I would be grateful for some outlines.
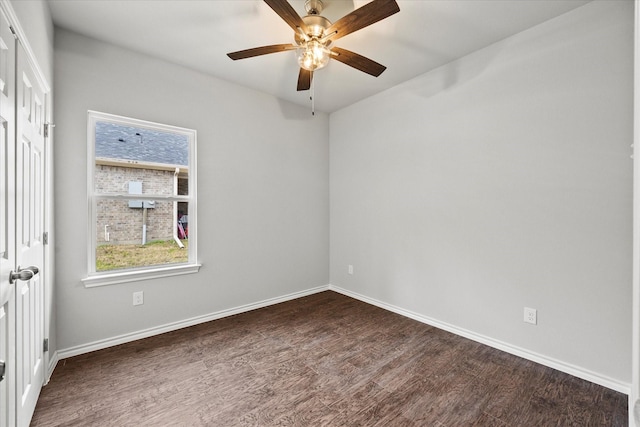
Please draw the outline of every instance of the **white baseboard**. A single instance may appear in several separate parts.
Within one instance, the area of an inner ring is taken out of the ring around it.
[[[149,337],[203,323],[273,305],[328,290],[330,286],[326,285],[302,291],[293,293],[283,296],[269,299],[254,303],[244,305],[237,307],[187,319],[114,337],[96,341],[60,350],[56,354],[56,361],[102,349]]]
[[[59,360],[58,352],[56,351],[49,357],[47,369],[45,373],[45,378],[44,385],[46,385],[49,381],[56,367]]]
[[[574,376],[622,393],[629,395],[632,385],[599,374],[574,365],[527,350],[450,324],[383,302],[330,284],[328,289],[361,301],[429,325],[489,346]]]

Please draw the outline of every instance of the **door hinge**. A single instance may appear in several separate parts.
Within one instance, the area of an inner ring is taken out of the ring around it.
[[[47,138],[49,137],[51,128],[55,128],[55,124],[47,122],[47,123],[44,124],[44,137]]]
[[[43,244],[47,245],[49,242],[48,232],[44,232],[43,235]]]
[[[45,338],[43,342],[43,352],[45,352],[49,351],[49,339],[47,338]]]

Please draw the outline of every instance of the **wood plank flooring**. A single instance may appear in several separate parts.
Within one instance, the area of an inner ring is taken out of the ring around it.
[[[624,426],[628,423],[627,396],[338,294],[328,291],[277,305],[64,360],[59,363],[50,382],[43,390],[31,426],[424,426],[444,427],[473,426]]]

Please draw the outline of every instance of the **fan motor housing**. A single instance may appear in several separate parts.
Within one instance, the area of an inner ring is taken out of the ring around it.
[[[332,25],[331,21],[324,17],[319,15],[307,15],[301,18],[306,26],[306,34],[311,38],[322,38],[326,30]],[[296,33],[295,38],[297,44],[301,44],[304,41],[300,35]]]

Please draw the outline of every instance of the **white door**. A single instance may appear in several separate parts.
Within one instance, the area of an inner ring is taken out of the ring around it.
[[[36,404],[44,379],[44,350],[43,346],[44,314],[44,291],[43,274],[37,272],[44,266],[44,202],[45,148],[44,144],[45,92],[39,85],[35,74],[20,43],[17,43],[16,96],[16,245],[16,265],[33,271],[34,275],[31,279],[15,282],[16,306],[16,356],[17,426],[28,426]]]
[[[8,427],[14,425],[15,415],[15,312],[15,287],[9,283],[10,272],[15,268],[15,156],[15,41],[7,20],[0,10],[0,176],[0,377],[4,368],[4,380],[0,381],[0,427]]]

